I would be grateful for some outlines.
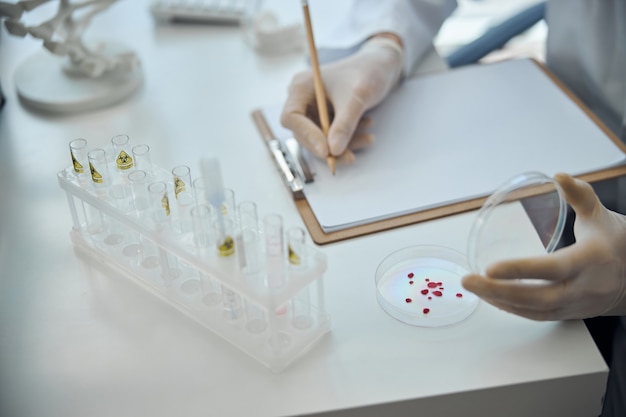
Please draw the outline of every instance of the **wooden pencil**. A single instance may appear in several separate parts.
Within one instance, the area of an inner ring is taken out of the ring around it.
[[[302,0],[302,4],[309,52],[313,75],[315,93],[320,122],[323,133],[327,138],[330,125],[326,97],[322,79],[314,38],[309,9],[307,0]],[[330,152],[326,159],[328,167],[333,175],[335,174],[335,158]]]

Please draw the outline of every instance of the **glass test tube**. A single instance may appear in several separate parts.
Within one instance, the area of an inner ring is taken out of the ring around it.
[[[148,187],[148,192],[150,200],[150,208],[151,216],[157,230],[167,230],[171,225],[171,214],[169,192],[167,182],[159,181],[150,184]],[[159,256],[159,263],[161,266],[162,276],[166,283],[168,283],[181,275],[181,271],[177,267],[177,259],[170,255],[163,248],[158,248]]]
[[[107,197],[107,191],[110,184],[110,180],[105,150],[101,148],[97,148],[88,152],[88,157],[90,173],[93,185],[99,198],[101,199],[103,204]],[[86,212],[86,228],[89,233],[95,235],[105,231],[105,224],[104,217],[101,210],[91,204],[87,203]]]
[[[170,204],[167,183],[160,181],[152,183],[148,187],[148,191],[150,200],[152,215],[152,219],[155,221],[156,225],[162,227],[169,223],[171,218]]]
[[[110,195],[120,196],[116,200],[120,210],[126,213],[133,213],[134,195],[133,188],[145,187],[145,179],[140,173],[136,177],[133,175],[132,180],[135,184],[129,188],[129,187],[122,184],[116,184],[111,188]],[[124,256],[133,259],[133,262],[139,263],[142,261],[139,257],[143,250],[141,235],[132,228],[128,228],[126,231],[126,235],[128,239],[128,243],[123,247],[122,252]],[[128,175],[125,176],[128,180]]]
[[[242,314],[241,297],[236,293],[230,289],[222,285],[223,309],[223,315],[225,319],[232,320],[236,320],[241,318]]]
[[[205,178],[199,177],[194,179],[192,184],[193,188],[193,194],[197,205],[198,204],[209,204],[207,189],[204,179]]]
[[[108,245],[113,246],[120,244],[125,238],[125,229],[119,221],[112,217],[109,217],[108,222],[108,234],[103,241]],[[120,187],[112,187],[109,191],[109,196],[111,199],[111,204],[124,214],[128,210],[128,200],[124,188]]]
[[[200,276],[202,287],[202,301],[206,306],[211,307],[217,306],[222,300],[222,296],[219,283],[214,279],[210,276],[203,273],[201,273]]]
[[[194,206],[191,210],[191,216],[194,233],[194,241],[197,248],[208,248],[212,243],[212,238],[211,227],[212,221],[211,211],[208,205],[204,204]]]
[[[71,157],[73,170],[81,186],[86,186],[89,182],[90,176],[88,154],[88,144],[86,139],[82,138],[78,138],[69,142],[70,153]]]
[[[128,179],[131,185],[132,198],[134,205],[135,212],[138,216],[149,207],[149,199],[147,187],[147,182],[148,174],[142,170],[136,170],[128,174]]]
[[[76,177],[81,187],[86,187],[91,184],[91,178],[89,169],[87,141],[82,138],[78,138],[69,142],[69,146],[72,163],[72,172]],[[68,191],[67,196],[73,222],[73,226],[75,230],[80,230],[87,225],[87,214],[85,208],[85,202],[81,199],[75,198],[73,194]]]
[[[215,241],[218,255],[222,257],[227,257],[233,255],[235,252],[235,223],[230,219],[224,218],[220,213],[215,214],[217,218],[214,229],[216,235],[216,239]]]
[[[224,218],[231,219],[236,222],[236,207],[235,194],[233,189],[224,188],[224,200],[220,209]]]
[[[150,156],[150,147],[145,144],[139,144],[132,147],[132,154],[134,159],[134,163],[136,168],[137,169],[145,171],[149,180],[154,175],[153,168]]]
[[[113,147],[115,158],[115,165],[118,171],[125,172],[133,168],[134,164],[134,159],[133,161],[130,139],[128,135],[121,134],[121,135],[112,136],[111,141]]]
[[[292,227],[286,232],[287,238],[289,267],[295,270],[307,268],[308,260],[306,242],[306,235],[304,230],[299,227]],[[313,323],[313,318],[311,312],[309,288],[306,286],[300,290],[292,300],[292,323],[295,328],[304,329],[311,327]]]
[[[242,261],[242,268],[246,274],[254,274],[260,271],[260,252],[261,252],[257,210],[256,204],[252,201],[244,201],[238,204],[238,212],[241,240],[240,249]]]
[[[107,188],[111,184],[111,180],[108,168],[108,164],[105,150],[101,148],[97,148],[88,152],[88,158],[91,177],[94,187],[101,190]]]
[[[284,244],[283,221],[281,216],[277,214],[269,214],[263,218],[263,227],[265,243],[266,257],[267,281],[266,283],[269,288],[277,288],[283,286],[285,283],[284,261],[285,257]]]
[[[173,177],[174,187],[174,191],[176,199],[178,199],[185,195],[189,194],[192,191],[188,188],[192,185],[191,178],[191,171],[189,167],[185,165],[180,165],[173,168],[171,172]]]
[[[251,201],[242,201],[238,206],[237,210],[240,229],[240,240],[239,251],[242,262],[241,265],[243,270],[248,276],[248,280],[262,277],[257,273],[261,271],[260,250],[260,234],[258,222],[257,208],[255,203]],[[267,319],[265,310],[258,305],[246,299],[244,305],[246,316],[246,329],[251,333],[256,334],[264,332],[267,327]],[[247,282],[255,286],[258,282],[251,282]]]
[[[160,259],[159,247],[143,235],[140,236],[141,254],[141,260],[140,262],[141,266],[147,269],[153,269],[157,267],[161,264]]]
[[[173,168],[171,172],[173,177],[174,187],[174,193],[176,200],[176,205],[178,213],[179,228],[179,232],[186,233],[191,230],[191,226],[190,211],[195,202],[192,192],[191,171],[189,167],[185,165],[180,165]]]
[[[246,324],[246,329],[251,333],[256,334],[264,332],[267,327],[267,320],[265,310],[258,305],[253,303],[248,300],[245,300]]]
[[[288,256],[289,263],[292,268],[306,268],[308,262],[306,242],[306,233],[301,227],[293,227],[288,229],[286,233],[287,238]]]

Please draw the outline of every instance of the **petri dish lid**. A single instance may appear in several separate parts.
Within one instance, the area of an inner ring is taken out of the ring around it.
[[[432,245],[418,245],[404,248],[391,253],[379,265],[374,276],[377,289],[377,299],[381,307],[394,318],[412,325],[424,327],[439,327],[453,324],[463,320],[473,313],[479,302],[478,297],[464,289],[461,284],[461,278],[469,272],[465,255],[450,248]]]
[[[561,188],[551,177],[539,172],[526,172],[513,177],[501,185],[485,202],[479,211],[470,231],[467,246],[467,259],[470,270],[475,273],[484,274],[488,266],[502,260],[535,256],[553,252],[557,247],[564,229],[567,212],[567,204]],[[519,212],[525,212],[526,216],[518,216]],[[528,227],[529,222],[533,227]]]

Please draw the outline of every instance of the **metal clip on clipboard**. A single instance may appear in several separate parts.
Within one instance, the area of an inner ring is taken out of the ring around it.
[[[290,138],[283,140],[276,138],[269,126],[261,110],[255,110],[252,114],[253,119],[265,142],[284,182],[296,200],[304,198],[304,184],[313,182],[313,175],[309,167],[307,162],[303,156],[301,147],[294,138]]]

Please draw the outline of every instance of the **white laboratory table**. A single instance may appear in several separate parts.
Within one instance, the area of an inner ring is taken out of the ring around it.
[[[237,27],[155,25],[148,12],[147,0],[122,1],[94,20],[90,32],[125,42],[139,52],[145,72],[145,84],[135,96],[113,107],[71,116],[49,116],[22,108],[13,87],[13,72],[22,59],[42,49],[38,40],[8,36],[4,28],[0,40],[0,76],[8,101],[0,116],[0,415],[13,417],[232,416],[282,416],[305,415],[360,416],[543,416],[592,417],[598,414],[608,370],[582,322],[536,322],[513,316],[482,302],[472,316],[457,325],[432,329],[413,327],[391,318],[377,304],[373,272],[388,253],[411,244],[439,244],[463,251],[474,213],[466,213],[317,248],[328,257],[328,269],[324,278],[326,301],[332,329],[312,350],[281,373],[274,373],[134,284],[76,253],[68,235],[72,224],[65,195],[59,187],[55,173],[69,165],[68,140],[84,136],[93,146],[106,144],[115,133],[126,133],[136,142],[150,144],[154,163],[165,167],[185,163],[195,169],[200,154],[211,153],[220,156],[225,184],[236,191],[239,199],[256,200],[260,212],[280,212],[288,225],[303,224],[250,118],[250,110],[258,106],[282,102],[292,74],[307,65],[302,53],[263,57],[246,46]]]

